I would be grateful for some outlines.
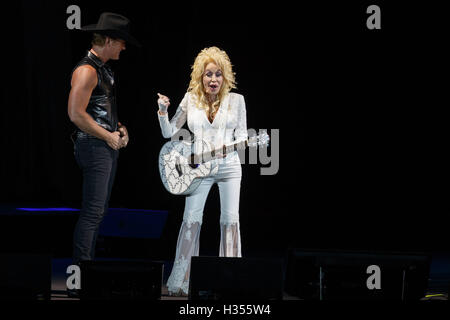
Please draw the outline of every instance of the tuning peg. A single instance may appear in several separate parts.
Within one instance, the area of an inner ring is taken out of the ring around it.
[[[269,142],[270,138],[268,134],[264,131],[260,134],[259,138],[258,143],[260,146],[269,146]]]

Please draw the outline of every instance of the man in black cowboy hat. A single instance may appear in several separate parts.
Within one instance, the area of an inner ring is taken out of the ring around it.
[[[81,29],[94,33],[91,48],[83,59],[77,64],[72,73],[71,88],[68,101],[68,112],[70,119],[77,127],[74,148],[76,160],[82,171],[83,177],[82,206],[79,219],[75,228],[73,240],[73,263],[77,264],[81,261],[94,259],[95,245],[100,223],[108,209],[108,204],[117,166],[118,150],[127,146],[129,139],[127,129],[118,121],[114,77],[112,70],[106,62],[111,59],[117,61],[122,50],[125,50],[127,42],[139,46],[138,42],[129,34],[129,20],[121,15],[113,13],[102,13],[97,24],[87,26]]]

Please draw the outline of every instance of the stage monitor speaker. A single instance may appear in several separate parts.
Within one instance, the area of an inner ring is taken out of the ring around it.
[[[163,263],[152,261],[132,261],[110,260],[102,261],[84,261],[80,262],[81,280],[80,300],[160,300],[163,275]]]
[[[419,300],[425,296],[427,288],[431,257],[423,253],[336,251],[318,251],[299,249],[292,249],[289,253],[286,274],[285,291],[289,294],[303,299],[320,300]]]
[[[43,254],[0,254],[0,299],[27,300],[50,300],[51,296],[51,256]]]
[[[283,268],[282,259],[274,258],[243,258],[221,257],[193,256],[191,260],[189,299],[196,300],[212,300],[235,299],[243,299],[247,300],[258,299],[281,300],[283,295]]]

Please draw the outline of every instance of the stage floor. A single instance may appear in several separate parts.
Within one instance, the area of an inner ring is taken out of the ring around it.
[[[2,229],[0,236],[2,246],[0,253],[10,254],[19,253],[52,253],[52,269],[51,300],[72,300],[67,295],[66,290],[67,268],[71,263],[71,259],[67,255],[71,253],[72,243],[72,231],[77,220],[78,210],[71,208],[21,208],[25,206],[0,205],[0,225]],[[98,256],[110,259],[121,256],[120,260],[131,257],[139,257],[143,254],[147,255],[151,252],[152,256],[170,259],[167,253],[169,249],[161,238],[167,212],[155,210],[113,209],[109,217],[109,224],[106,223],[97,248],[100,254]],[[426,295],[423,299],[448,300],[450,277],[450,251],[444,252],[433,252]],[[285,249],[275,249],[271,251],[266,248],[262,251],[245,251],[245,257],[286,257]],[[162,285],[161,300],[188,300],[188,297],[174,297],[168,295],[167,288]],[[164,267],[163,284],[165,284],[172,268],[173,261],[164,261]],[[282,300],[301,300],[297,297],[285,293]],[[215,252],[205,252],[207,256],[214,256]],[[137,229],[141,231],[136,235]],[[136,239],[130,236],[138,236]],[[171,246],[170,252],[174,251]]]
[[[449,296],[450,270],[450,253],[434,253],[430,269],[430,274],[428,282],[428,287],[426,295],[422,300],[448,300]],[[76,298],[67,297],[66,286],[66,281],[67,277],[66,273],[66,269],[71,263],[71,258],[58,258],[56,259],[52,259],[52,281],[51,288],[52,292],[51,296],[51,300],[79,300]],[[161,292],[161,300],[188,300],[188,297],[183,297],[169,296],[167,288],[165,284],[172,265],[172,261],[166,261],[164,264],[164,269],[163,284]],[[283,300],[302,300],[299,298],[288,294],[284,291],[283,296]]]
[[[52,259],[52,267],[51,300],[79,300],[76,298],[72,298],[67,296],[66,285],[67,274],[65,273],[67,268],[71,263],[71,258],[59,258],[57,259]],[[166,285],[168,275],[168,271],[167,267],[171,268],[172,262],[164,262],[164,266],[165,270],[163,280],[163,284],[161,290],[161,300],[188,300],[188,297],[184,297],[170,296]],[[292,296],[284,292],[283,295],[283,300],[300,300],[298,297]]]

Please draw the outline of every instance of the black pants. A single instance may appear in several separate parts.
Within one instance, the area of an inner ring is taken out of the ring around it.
[[[100,224],[108,210],[108,204],[115,176],[119,151],[111,149],[105,141],[86,135],[77,138],[74,145],[74,151],[76,160],[82,171],[83,178],[82,199],[82,206],[79,218],[74,231],[73,240],[73,263],[75,264],[84,260],[93,260],[95,255],[95,246]]]

